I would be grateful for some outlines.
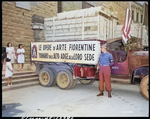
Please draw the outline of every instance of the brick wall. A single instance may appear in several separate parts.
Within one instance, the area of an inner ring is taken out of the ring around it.
[[[33,37],[34,35],[34,31],[30,28],[33,28],[29,25],[32,23],[32,17],[34,14],[47,18],[51,17],[56,16],[57,12],[57,2],[54,1],[50,2],[39,2],[39,4],[35,6],[31,6],[31,8],[32,9],[28,10],[22,8],[16,7],[16,3],[14,2],[4,2],[6,1],[2,2],[2,45],[6,47],[8,42],[12,42],[14,48],[15,47],[17,49],[19,44],[22,43],[26,52],[25,55],[25,61],[26,63],[30,61],[30,42],[32,42],[34,41]]]

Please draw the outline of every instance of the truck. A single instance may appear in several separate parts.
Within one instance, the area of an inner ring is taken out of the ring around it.
[[[91,84],[96,80],[94,79],[99,79],[99,74],[95,72],[97,71],[95,67],[98,61],[98,58],[101,52],[101,50],[100,46],[106,42],[104,41],[103,41],[95,39],[96,40],[84,40],[61,42],[63,41],[57,42],[32,42],[31,45],[31,52],[32,62],[34,62],[36,67],[36,74],[38,74],[40,83],[43,86],[52,86],[57,84],[58,87],[62,89],[69,89],[74,88],[77,83],[77,81],[79,81],[83,84]],[[140,87],[140,91],[143,96],[147,99],[149,98],[148,92],[149,90],[149,74],[149,68],[148,51],[132,51],[128,50],[127,56],[125,60],[126,61],[120,62],[114,61],[114,63],[111,67],[111,80],[114,81],[128,83],[134,83],[134,78],[137,77],[141,79]],[[113,53],[109,50],[113,57],[115,57]]]
[[[107,50],[111,53],[114,59],[117,59],[119,55],[115,50],[115,48],[119,48],[120,44],[123,46],[122,41],[121,34],[121,26],[117,24],[117,19],[115,16],[109,15],[104,12],[101,7],[90,8],[81,10],[77,10],[68,12],[60,13],[55,17],[49,18],[44,18],[44,24],[45,42],[31,42],[31,62],[35,64],[36,68],[36,74],[38,74],[40,83],[43,86],[52,86],[57,85],[61,89],[71,89],[75,87],[78,81],[82,84],[86,85],[88,84],[92,84],[94,81],[99,79],[99,73],[97,73],[97,69],[95,67],[98,61],[98,58],[101,52],[101,45],[106,43],[112,47]],[[140,78],[140,93],[147,99],[149,99],[149,60],[148,51],[136,50],[138,51],[127,49],[127,54],[125,59],[121,61],[117,60],[114,60],[114,63],[111,67],[111,80],[114,81],[132,84],[136,83],[135,82],[135,78]],[[131,26],[131,36],[140,39],[141,35],[144,34],[143,30],[146,30],[141,25],[133,24]],[[136,26],[139,27],[137,32],[135,32]]]

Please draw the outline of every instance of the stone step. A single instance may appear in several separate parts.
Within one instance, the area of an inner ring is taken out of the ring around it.
[[[39,84],[38,75],[35,74],[35,71],[31,70],[26,70],[20,71],[14,70],[14,73],[12,77],[12,85],[13,85],[12,87],[8,87],[7,84],[7,78],[5,78],[5,71],[2,71],[2,91],[6,91],[11,90],[22,88],[29,86],[37,85]]]
[[[38,81],[33,81],[24,83],[16,84],[11,87],[6,86],[2,86],[2,92],[9,91],[17,89],[24,88],[29,86],[40,85],[39,81],[37,80]]]
[[[18,75],[31,74],[35,74],[35,71],[30,70],[26,70],[20,71],[14,70],[13,77],[14,75]],[[2,72],[2,77],[5,77],[5,71]]]
[[[26,78],[33,77],[37,77],[39,76],[34,73],[32,73],[26,74],[26,73],[22,75],[14,75],[12,76],[12,80],[22,78]],[[6,77],[2,77],[2,81],[7,80],[7,78]]]
[[[28,77],[30,78],[17,79],[12,79],[12,84],[14,85],[19,84],[23,83],[21,84],[28,82],[34,81],[38,81],[38,77]],[[7,86],[7,80],[3,81],[2,82],[2,86]]]

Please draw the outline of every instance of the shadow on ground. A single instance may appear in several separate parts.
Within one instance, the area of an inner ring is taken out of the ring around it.
[[[4,107],[5,105],[5,109],[2,110],[2,117],[12,117],[18,114],[24,112],[21,110],[19,110],[15,108],[22,105],[19,103],[11,103],[9,104],[3,104]]]

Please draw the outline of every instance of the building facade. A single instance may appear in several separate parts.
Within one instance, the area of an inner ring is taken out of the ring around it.
[[[33,42],[34,40],[34,32],[32,29],[31,22],[32,24],[32,18],[35,14],[36,15],[46,18],[52,17],[56,15],[57,13],[57,2],[54,1],[50,2],[9,2],[3,1],[2,4],[2,45],[6,47],[8,42],[12,42],[13,45],[16,49],[17,50],[19,44],[23,44],[25,51],[25,63],[29,63],[30,59],[30,42]]]
[[[124,25],[124,21],[126,9],[128,7],[129,9],[131,5],[132,17],[132,22],[135,23],[142,23],[143,7],[142,5],[136,2],[132,1],[128,2],[127,0],[127,2],[123,1],[96,1],[88,2],[90,1],[84,2],[80,1],[76,2],[78,1],[71,2],[69,1],[67,2],[61,2],[61,4],[62,12],[82,9],[86,8],[84,6],[85,4],[91,4],[91,6],[89,5],[89,7],[91,7],[96,6],[94,7],[102,6],[104,11],[108,14],[111,15],[112,15],[118,18],[118,24],[122,25],[123,23]]]

